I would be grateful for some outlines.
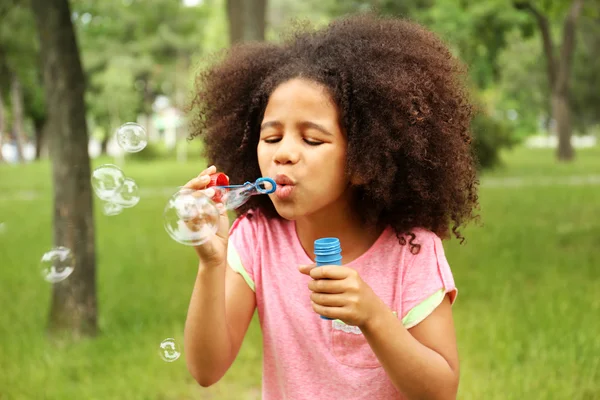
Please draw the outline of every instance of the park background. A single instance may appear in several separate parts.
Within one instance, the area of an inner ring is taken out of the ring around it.
[[[0,0],[0,387],[0,399],[260,399],[261,361],[261,334],[255,317],[234,365],[217,385],[202,389],[187,372],[183,347],[183,326],[198,264],[193,250],[175,242],[163,231],[163,206],[174,191],[206,166],[198,141],[187,141],[186,109],[197,70],[215,59],[214,53],[238,42],[258,40],[278,41],[293,18],[306,19],[317,27],[344,15],[368,11],[411,18],[437,32],[469,67],[469,82],[479,111],[473,122],[474,148],[481,162],[480,221],[464,230],[467,242],[447,241],[444,246],[460,292],[454,311],[461,362],[460,399],[600,399],[600,90],[600,2],[593,0],[472,1],[468,0],[302,0]],[[104,215],[102,204],[89,188],[90,169],[106,163],[118,164],[140,186],[140,204],[115,216]],[[71,248],[76,257],[76,271],[65,281],[52,285],[40,275],[40,257],[59,244]],[[149,144],[142,152],[125,154],[114,141],[114,131],[125,122],[138,122],[148,131]],[[176,362],[165,362],[159,354],[159,343],[172,337],[183,352]],[[69,32],[75,32],[77,42],[69,42]]]

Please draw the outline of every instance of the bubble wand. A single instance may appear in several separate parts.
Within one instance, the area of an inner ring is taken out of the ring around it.
[[[207,188],[214,190],[214,195],[209,198],[204,192],[187,188],[181,189],[170,198],[164,210],[164,226],[166,231],[172,239],[184,245],[195,246],[203,244],[216,234],[218,229],[220,213],[215,203],[223,204],[226,210],[232,210],[238,208],[255,195],[274,193],[276,186],[274,179],[263,177],[259,178],[254,182],[246,182],[241,185],[229,185],[229,178],[221,172],[210,176],[211,180]]]

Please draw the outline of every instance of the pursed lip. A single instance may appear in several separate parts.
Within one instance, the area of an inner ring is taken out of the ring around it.
[[[285,174],[277,174],[275,178],[275,181],[277,185],[282,185],[280,186],[289,185],[295,185],[295,182]]]

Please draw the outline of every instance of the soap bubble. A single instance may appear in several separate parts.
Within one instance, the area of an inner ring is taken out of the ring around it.
[[[123,207],[121,205],[114,203],[110,201],[106,201],[103,205],[103,214],[107,216],[114,216],[119,214],[123,211]]]
[[[45,280],[52,283],[60,282],[70,276],[74,269],[74,259],[70,249],[63,247],[55,247],[43,255],[41,261],[41,271]]]
[[[162,359],[167,362],[171,362],[175,361],[179,358],[181,354],[179,350],[179,347],[173,338],[167,338],[160,343],[159,353]]]
[[[130,122],[124,124],[117,129],[116,134],[117,142],[121,148],[127,152],[134,153],[143,150],[147,144],[147,136],[144,128],[140,124]]]
[[[200,191],[184,188],[173,195],[169,200],[164,210],[164,227],[168,234],[176,241],[182,244],[193,246],[199,245],[210,239],[217,231],[219,219],[219,212],[214,202],[208,197]]]
[[[139,189],[135,181],[130,178],[126,178],[121,186],[117,190],[114,196],[110,200],[110,202],[120,206],[123,208],[130,208],[135,206],[139,202],[140,198],[139,193]]]
[[[98,166],[92,173],[92,187],[97,196],[102,200],[109,201],[123,184],[125,180],[125,176],[122,170],[115,165],[109,164]]]

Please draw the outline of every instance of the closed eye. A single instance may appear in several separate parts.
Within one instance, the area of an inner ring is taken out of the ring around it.
[[[307,144],[311,146],[317,146],[323,144],[323,142],[310,140],[311,139],[303,139],[303,141]],[[270,144],[279,142],[282,139],[280,138],[271,138],[269,139],[264,139],[263,141]]]
[[[305,143],[306,143],[311,146],[317,146],[323,144],[323,142],[308,140],[310,139],[303,139]]]

